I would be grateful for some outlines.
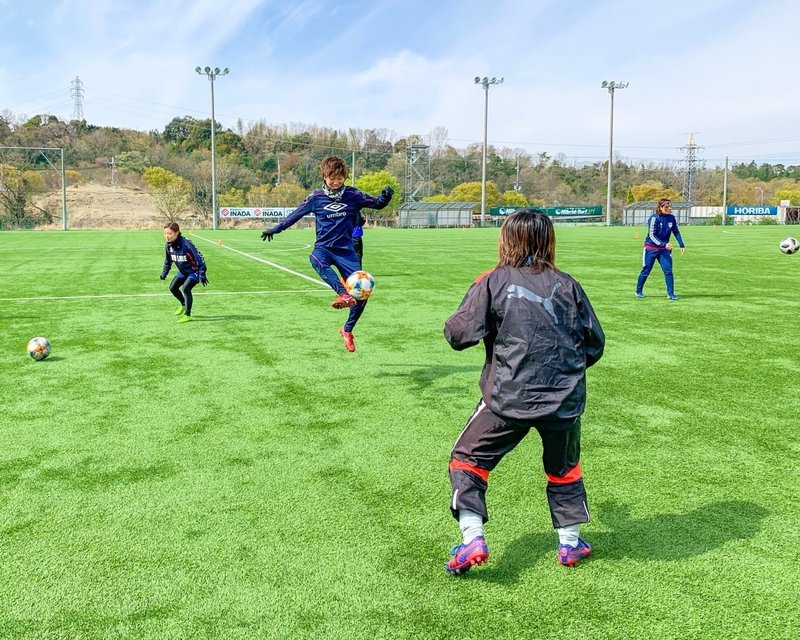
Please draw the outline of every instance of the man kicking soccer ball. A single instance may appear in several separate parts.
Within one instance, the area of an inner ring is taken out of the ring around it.
[[[316,219],[316,245],[309,258],[313,267],[327,284],[338,294],[331,304],[335,309],[350,308],[349,317],[340,332],[347,350],[351,352],[355,351],[353,329],[364,310],[368,300],[355,300],[347,291],[343,283],[353,272],[361,269],[361,262],[353,247],[353,231],[362,208],[383,209],[392,201],[393,189],[389,186],[385,187],[378,198],[374,198],[344,183],[348,173],[347,166],[343,159],[333,156],[325,159],[321,164],[324,183],[322,188],[311,193],[305,201],[284,220],[271,229],[262,231],[261,239],[271,241],[274,235],[290,227],[307,214],[313,213]],[[338,277],[332,266],[339,271]]]

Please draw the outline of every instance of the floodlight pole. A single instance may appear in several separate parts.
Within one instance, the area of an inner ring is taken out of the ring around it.
[[[763,206],[764,202],[764,192],[763,188],[757,186],[753,188],[755,189],[753,190],[758,190],[760,193],[760,205]]]
[[[485,228],[486,192],[487,151],[488,139],[488,91],[490,85],[495,85],[502,84],[504,80],[503,76],[499,78],[494,77],[490,78],[486,77],[481,78],[476,76],[473,83],[482,85],[484,89],[485,93],[484,126],[484,138],[482,158],[481,200],[481,217],[480,226]]]
[[[725,160],[723,180],[723,195],[722,218],[722,226],[726,225],[727,200],[728,184],[728,165],[729,159],[726,155]]]
[[[215,113],[215,107],[214,84],[215,78],[219,75],[227,75],[230,69],[226,67],[220,71],[220,67],[211,68],[208,66],[202,69],[199,66],[194,69],[200,75],[206,74],[211,84],[211,170],[212,192],[212,229],[217,231],[218,223],[216,176],[215,130],[216,128]]]
[[[609,152],[608,167],[607,190],[606,219],[606,226],[611,226],[612,191],[613,175],[613,133],[614,111],[614,95],[615,89],[624,89],[630,84],[627,82],[603,81],[600,88],[606,88],[610,95],[610,118],[609,141]]]

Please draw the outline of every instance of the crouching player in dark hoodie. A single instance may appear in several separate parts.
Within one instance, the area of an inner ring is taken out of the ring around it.
[[[580,524],[590,521],[580,463],[580,425],[586,397],[586,369],[601,358],[606,337],[586,295],[575,279],[555,268],[555,236],[551,220],[536,209],[515,212],[502,225],[499,241],[499,261],[496,268],[479,277],[467,292],[458,310],[446,321],[444,333],[451,346],[458,351],[484,342],[486,357],[480,381],[482,397],[455,444],[448,467],[452,486],[451,510],[463,533],[463,543],[451,549],[451,558],[444,567],[451,575],[460,574],[487,560],[489,555],[483,528],[488,519],[485,497],[491,470],[534,428],[542,439],[544,469],[547,479],[546,492],[554,528],[559,535],[558,562],[572,567],[591,553],[591,546],[579,536]]]
[[[174,297],[179,301],[181,306],[176,312],[181,323],[190,321],[193,302],[192,290],[199,282],[205,287],[208,283],[206,276],[206,264],[202,255],[191,241],[182,236],[179,225],[173,221],[164,226],[165,248],[165,259],[160,279],[165,280],[174,261],[178,271],[171,282],[169,288]]]

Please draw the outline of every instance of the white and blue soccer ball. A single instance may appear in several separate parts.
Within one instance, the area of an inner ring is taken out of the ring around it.
[[[780,242],[780,249],[783,253],[788,254],[793,254],[800,249],[800,242],[796,238],[792,237],[787,237]]]
[[[371,274],[363,270],[359,270],[352,273],[346,280],[346,289],[351,296],[357,300],[367,300],[372,293],[375,285],[375,280]]]
[[[47,358],[51,350],[51,345],[48,339],[44,337],[34,337],[29,340],[27,344],[27,351],[29,356],[34,360],[39,361]]]

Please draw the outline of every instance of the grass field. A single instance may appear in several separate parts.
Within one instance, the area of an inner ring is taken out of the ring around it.
[[[572,571],[557,565],[537,438],[529,438],[494,471],[488,495],[490,562],[462,578],[448,578],[442,567],[459,531],[449,512],[449,450],[475,404],[483,348],[454,353],[442,338],[442,328],[474,277],[495,262],[497,230],[372,230],[365,234],[365,267],[376,276],[376,292],[355,332],[358,351],[347,354],[337,333],[346,313],[328,307],[333,294],[314,278],[308,259],[311,231],[288,231],[267,245],[256,231],[207,231],[189,235],[207,259],[210,288],[196,291],[194,321],[178,326],[166,283],[159,280],[164,244],[159,232],[7,232],[0,241],[0,638],[412,638],[417,639],[794,638],[800,621],[798,470],[800,258],[777,251],[786,227],[692,228],[683,229],[688,253],[675,259],[677,303],[666,300],[661,272],[655,267],[641,301],[632,295],[641,260],[641,240],[628,228],[558,228],[558,265],[581,281],[607,333],[606,355],[589,374],[582,461],[593,519],[582,531],[596,552]],[[36,364],[25,355],[26,340],[38,334],[52,340],[52,357]],[[273,267],[255,257],[311,277],[312,281]]]

